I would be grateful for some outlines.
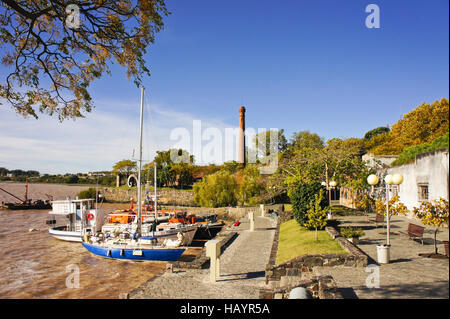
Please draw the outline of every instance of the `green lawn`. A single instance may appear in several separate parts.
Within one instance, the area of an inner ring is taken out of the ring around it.
[[[299,256],[307,254],[347,254],[347,252],[341,248],[337,241],[333,240],[331,236],[324,230],[318,232],[318,241],[315,241],[315,231],[310,231],[299,226],[295,219],[292,219],[281,224],[280,227],[279,239],[276,263],[279,264]]]

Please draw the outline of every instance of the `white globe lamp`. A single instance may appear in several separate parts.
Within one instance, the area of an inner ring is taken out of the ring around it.
[[[372,174],[368,176],[367,180],[368,184],[373,186],[374,185],[378,184],[379,180],[378,176],[373,174]]]

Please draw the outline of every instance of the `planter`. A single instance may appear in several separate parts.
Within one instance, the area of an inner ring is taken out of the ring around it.
[[[353,243],[355,245],[359,245],[359,237],[354,237],[350,238],[346,238],[349,239],[347,240]]]
[[[390,246],[386,245],[377,245],[377,251],[378,263],[383,264],[388,264],[390,259]]]

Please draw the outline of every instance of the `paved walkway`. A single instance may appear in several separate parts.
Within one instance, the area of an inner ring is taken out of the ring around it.
[[[391,222],[391,262],[387,264],[377,264],[377,258],[376,245],[386,243],[386,229],[380,225],[377,230],[374,225],[368,222],[368,217],[362,216],[338,216],[337,219],[341,222],[340,226],[362,227],[367,234],[360,239],[359,248],[372,258],[368,263],[379,265],[380,288],[367,288],[366,280],[370,274],[365,268],[315,267],[314,272],[318,275],[332,275],[346,298],[360,298],[364,299],[379,298],[385,299],[396,298],[449,298],[449,259],[435,259],[420,257],[418,253],[434,253],[433,237],[434,239],[433,227],[426,227],[424,235],[424,246],[418,241],[413,241],[398,232],[406,230],[409,222],[420,225],[419,221],[408,219],[404,217],[393,216]],[[444,254],[444,247],[442,241],[449,239],[449,231],[446,227],[438,232],[438,253]]]
[[[274,220],[268,217],[255,217],[255,231],[251,232],[249,228],[250,224],[247,218],[242,219],[240,226],[231,230],[237,231],[238,235],[223,253],[220,260],[221,264],[221,275],[216,283],[210,283],[209,274],[209,269],[193,270],[189,269],[176,270],[172,273],[166,272],[160,276],[156,277],[130,293],[130,298],[167,298],[177,299],[186,298],[209,299],[239,299],[258,298],[259,289],[265,285],[265,267],[268,262],[276,224]]]

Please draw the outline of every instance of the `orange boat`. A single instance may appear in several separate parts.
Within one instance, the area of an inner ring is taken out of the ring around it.
[[[117,210],[109,214],[107,218],[106,223],[113,224],[126,224],[130,223],[135,220],[135,219],[138,214],[138,207],[133,207],[133,201],[131,201],[130,208],[122,210]],[[178,222],[174,219],[178,214],[181,220],[184,213],[186,212],[171,210],[160,210],[162,209],[156,211],[156,219],[160,221],[169,220],[173,220],[171,223]],[[155,220],[155,216],[154,205],[150,204],[142,205],[142,222],[151,222]],[[183,224],[187,224],[184,221]]]

